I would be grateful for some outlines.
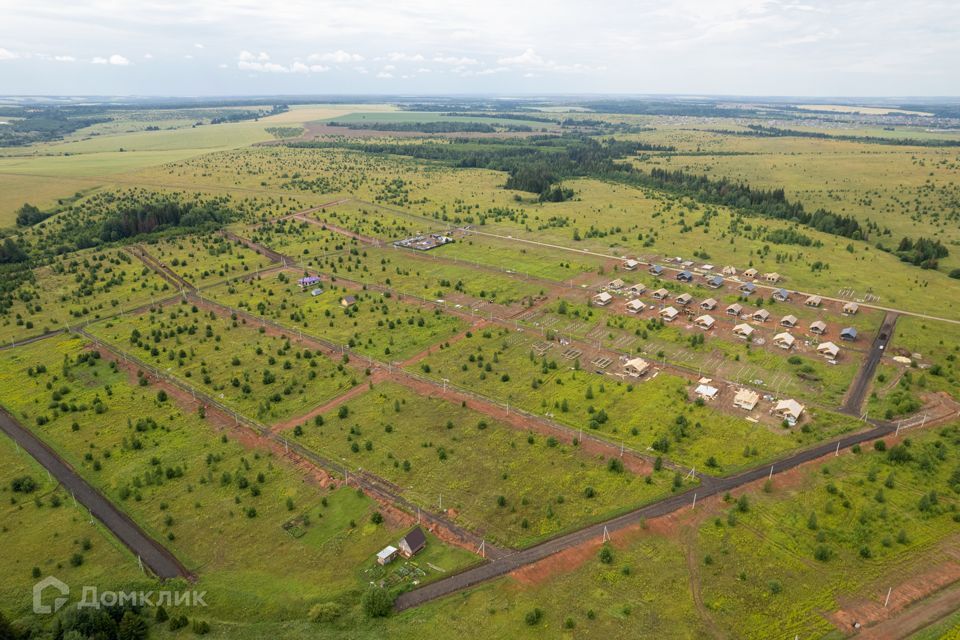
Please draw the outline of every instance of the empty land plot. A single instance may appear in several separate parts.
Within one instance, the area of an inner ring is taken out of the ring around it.
[[[239,243],[233,242],[219,235],[185,236],[145,245],[145,249],[152,256],[195,286],[198,287],[254,272],[272,264],[270,259]]]
[[[406,250],[367,248],[354,255],[335,260],[327,259],[327,265],[336,273],[341,273],[345,278],[386,285],[401,292],[426,298],[443,298],[448,295],[462,294],[472,298],[507,305],[541,295],[542,287],[524,281],[518,276],[487,271],[462,264],[452,264],[415,256]]]
[[[576,368],[575,362],[535,356],[530,340],[513,345],[504,342],[511,332],[486,330],[429,356],[418,367],[428,375],[451,380],[454,384],[541,415],[545,414],[564,424],[654,454],[660,454],[682,464],[716,473],[729,473],[858,426],[857,421],[821,411],[803,428],[771,428],[688,401],[688,381],[663,372],[651,379],[630,383]]]
[[[913,377],[919,382],[920,377],[924,378],[923,388],[933,391],[945,391],[951,394],[955,399],[960,400],[960,334],[960,325],[940,322],[906,316],[901,316],[897,322],[896,329],[889,348],[889,355],[899,355],[911,358],[918,367],[919,371],[913,371]]]
[[[206,292],[212,298],[225,304],[271,320],[288,327],[349,347],[372,357],[388,360],[404,359],[431,345],[451,336],[465,327],[466,322],[431,307],[422,307],[395,299],[390,294],[333,286],[328,282],[302,288],[296,283],[297,275],[287,271],[250,280],[237,281],[222,285]],[[316,295],[312,295],[313,289],[331,287]]]
[[[898,587],[919,560],[933,566],[943,561],[943,554],[923,555],[956,534],[955,510],[958,505],[957,494],[947,487],[957,466],[957,425],[940,431],[916,433],[911,442],[897,445],[884,452],[873,451],[843,456],[820,469],[791,471],[802,476],[781,491],[775,478],[773,492],[750,495],[746,512],[730,504],[727,515],[702,524],[695,555],[713,561],[701,571],[703,600],[716,617],[737,638],[767,638],[773,625],[786,635],[817,636],[828,633],[833,627],[820,613],[835,610],[856,597],[882,604],[888,587],[892,587],[895,601]]]
[[[108,588],[116,588],[137,581],[150,582],[141,575],[135,557],[117,540],[98,523],[91,523],[86,510],[75,506],[69,491],[58,487],[56,482],[48,479],[47,472],[31,457],[20,449],[5,435],[0,434],[0,496],[3,502],[0,512],[4,525],[0,537],[4,552],[0,557],[0,572],[4,577],[0,590],[0,604],[7,613],[29,614],[29,594],[37,579],[33,569],[38,568],[41,575],[57,575],[69,584],[98,584]]]
[[[115,314],[121,311],[139,306],[172,293],[170,285],[138,260],[122,250],[110,249],[101,251],[91,250],[74,253],[56,259],[51,265],[38,268],[33,271],[32,282],[21,285],[13,295],[9,293],[0,298],[0,338],[7,342],[32,336],[60,328],[67,323],[73,325]]]
[[[347,467],[362,468],[396,484],[408,499],[435,510],[440,502],[460,523],[486,537],[508,545],[523,546],[566,529],[648,502],[671,491],[674,474],[665,470],[653,473],[648,481],[623,469],[617,461],[586,455],[576,447],[536,433],[517,430],[470,409],[441,399],[423,397],[396,383],[383,383],[305,427],[301,443],[334,459],[342,459]]]
[[[294,219],[278,220],[256,225],[241,225],[232,230],[242,236],[302,263],[316,267],[323,257],[329,254],[342,252],[358,245],[355,240],[308,222]]]
[[[294,345],[286,338],[269,332],[261,332],[256,328],[183,303],[133,316],[128,316],[90,326],[92,334],[212,396],[244,414],[267,423],[297,415],[338,395],[356,384],[356,373],[340,363],[336,364],[320,354]]]
[[[568,280],[582,273],[599,271],[610,261],[602,258],[562,250],[470,234],[458,239],[453,243],[441,247],[432,251],[431,256],[453,259],[481,264],[549,280],[560,281]]]
[[[303,473],[244,435],[235,440],[192,412],[186,413],[172,400],[158,401],[156,387],[136,385],[129,373],[85,351],[81,339],[57,338],[0,354],[0,384],[18,391],[4,396],[3,405],[59,452],[83,477],[126,510],[137,523],[199,575],[198,590],[208,590],[209,615],[225,620],[253,620],[301,618],[316,601],[341,600],[346,608],[356,605],[356,594],[374,578],[375,553],[403,535],[396,525],[372,523],[377,504],[348,488],[333,490],[305,480]],[[448,550],[432,538],[432,562],[448,572],[475,561],[472,555],[461,550]],[[294,519],[300,523],[299,537],[291,536],[283,527]],[[36,403],[35,399],[59,398],[56,409]]]
[[[410,214],[404,215],[374,204],[352,200],[308,214],[313,218],[321,222],[338,226],[363,235],[387,241],[399,239],[427,232],[444,227],[443,223],[435,222]]]

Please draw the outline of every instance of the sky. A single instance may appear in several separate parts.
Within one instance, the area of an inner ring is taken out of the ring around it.
[[[0,0],[0,95],[107,95],[200,96],[302,94],[495,94],[500,96],[586,93],[802,96],[943,96],[960,94],[960,2],[904,0],[485,0],[476,3],[453,0],[195,0],[126,2],[121,0]]]

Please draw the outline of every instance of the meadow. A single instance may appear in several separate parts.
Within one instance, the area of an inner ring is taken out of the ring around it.
[[[159,308],[134,316],[126,316],[91,326],[88,330],[97,338],[125,350],[141,360],[218,399],[239,412],[267,423],[302,414],[357,384],[360,375],[341,362],[335,363],[323,355],[293,344],[286,338],[211,312],[201,311],[195,306],[182,302],[165,308]]]
[[[239,243],[232,242],[219,235],[212,234],[205,236],[184,236],[149,244],[144,247],[148,253],[196,287],[201,287],[228,279],[249,274],[265,268],[273,264],[269,259]]]

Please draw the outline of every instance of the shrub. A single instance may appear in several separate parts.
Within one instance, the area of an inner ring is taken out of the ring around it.
[[[386,589],[376,587],[372,587],[363,594],[361,604],[366,615],[371,618],[384,617],[388,615],[392,609],[394,599]]]
[[[534,608],[525,615],[525,621],[527,625],[533,626],[538,624],[542,620],[543,614],[542,610],[538,608]]]
[[[324,602],[313,606],[310,610],[309,615],[309,619],[315,623],[328,623],[332,622],[342,615],[343,609],[337,602]]]

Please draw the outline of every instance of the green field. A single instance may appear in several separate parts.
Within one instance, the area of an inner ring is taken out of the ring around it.
[[[269,259],[238,243],[233,243],[216,234],[207,237],[186,236],[144,246],[148,253],[196,287],[200,287],[255,272],[272,264]]]

